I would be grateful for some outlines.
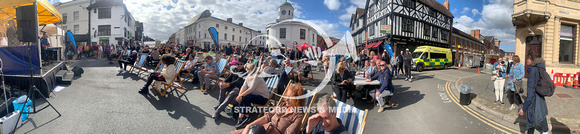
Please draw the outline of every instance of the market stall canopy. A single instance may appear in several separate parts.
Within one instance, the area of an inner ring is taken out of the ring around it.
[[[51,23],[61,22],[62,18],[62,15],[52,6],[48,0],[0,0],[0,22],[8,20],[15,20],[16,18],[16,9],[13,7],[26,6],[33,5],[34,1],[35,2],[37,3],[38,13],[38,24],[40,25],[53,24]]]

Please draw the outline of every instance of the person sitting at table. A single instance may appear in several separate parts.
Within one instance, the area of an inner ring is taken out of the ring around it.
[[[340,119],[336,117],[336,111],[338,110],[333,110],[337,104],[331,97],[330,95],[325,95],[318,100],[316,110],[319,112],[309,117],[307,122],[306,129],[301,133],[306,134],[347,134],[348,132]]]
[[[208,90],[210,90],[209,86],[210,86],[211,79],[216,79],[219,77],[216,75],[216,71],[218,70],[217,64],[212,60],[214,59],[210,56],[206,56],[204,60],[206,63],[206,67],[203,69],[199,69],[198,73],[198,78],[200,83],[199,86],[200,90],[202,90],[203,94],[206,95],[208,94]]]
[[[391,77],[390,71],[387,67],[387,65],[385,61],[380,61],[379,68],[380,68],[380,72],[369,79],[366,80],[366,82],[370,82],[373,80],[379,80],[380,84],[380,88],[378,89],[374,89],[370,91],[369,95],[378,101],[379,105],[379,107],[378,112],[382,112],[384,109],[385,101],[384,103],[383,97],[384,97],[388,96],[387,101],[389,106],[393,106],[395,105],[391,100],[392,97],[394,93],[394,88]]]
[[[229,134],[246,134],[250,128],[254,124],[263,126],[267,134],[295,134],[300,133],[301,122],[305,115],[305,111],[300,111],[299,107],[304,107],[305,99],[295,99],[283,98],[283,103],[272,111],[264,113],[264,116],[257,119],[253,122],[249,124],[243,129],[234,130]],[[291,97],[295,97],[303,95],[304,91],[303,87],[299,84],[295,84],[295,85],[288,87],[288,90],[284,96]]]
[[[127,72],[126,69],[127,65],[130,64],[128,65],[133,65],[135,62],[137,58],[137,51],[132,51],[131,55],[129,56],[127,57],[129,58],[123,59],[118,61],[120,68],[119,72],[121,72],[123,74]]]
[[[256,67],[249,68],[249,66],[244,67],[244,63],[240,61],[238,61],[234,69],[232,69],[232,73],[236,73],[228,76],[224,81],[219,83],[220,93],[218,99],[219,97],[219,104],[213,108],[216,110],[212,117],[212,118],[216,119],[219,115],[220,112],[224,110],[225,107],[232,103],[234,98],[238,96],[237,95],[245,80],[244,77],[246,73],[247,72],[245,68],[248,68],[248,70],[252,70]],[[226,98],[226,92],[230,92],[229,93]]]
[[[258,77],[260,73],[255,70],[251,70],[243,84],[238,95],[235,100],[238,104],[239,108],[244,109],[247,107],[251,107],[251,104],[266,105],[270,93],[267,88],[267,85],[263,78]],[[250,111],[245,111],[240,111],[240,112],[237,124],[234,126],[238,127],[242,126],[250,122],[250,118],[249,117]],[[255,64],[248,64],[249,68],[254,68]]]
[[[166,79],[169,79],[174,77],[175,73],[175,68],[174,64],[176,61],[175,57],[174,57],[171,55],[163,55],[160,62],[163,62],[164,66],[161,72],[157,72],[150,74],[148,78],[147,77],[147,82],[144,86],[139,92],[141,94],[148,94],[149,90],[148,88],[154,80],[161,81],[166,81]]]
[[[352,86],[352,78],[351,74],[346,71],[346,66],[344,62],[341,62],[337,64],[336,73],[335,72],[331,80],[333,81],[333,85],[332,89],[336,95],[336,99],[338,100],[346,103],[347,97],[347,93],[351,91]]]
[[[381,70],[376,66],[375,62],[368,62],[367,60],[367,63],[369,63],[367,70],[365,72],[365,77],[366,79],[370,78],[379,72]]]

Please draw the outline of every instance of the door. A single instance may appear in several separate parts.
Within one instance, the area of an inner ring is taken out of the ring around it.
[[[541,58],[542,48],[542,36],[530,36],[526,38],[526,47],[525,51],[526,55],[525,56],[529,55],[529,53],[533,51],[534,53],[534,55],[531,55],[535,58]],[[528,64],[527,60],[524,59],[525,63],[525,71],[529,67]],[[525,73],[525,78],[529,77],[528,76],[528,73]],[[522,57],[521,55],[520,57]]]

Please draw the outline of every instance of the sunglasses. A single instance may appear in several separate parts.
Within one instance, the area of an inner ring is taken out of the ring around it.
[[[384,64],[380,65],[378,66],[387,66]]]
[[[242,64],[235,64],[238,65],[244,65]]]

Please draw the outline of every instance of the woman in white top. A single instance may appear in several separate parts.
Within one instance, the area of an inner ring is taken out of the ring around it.
[[[174,77],[175,73],[175,67],[174,65],[176,61],[176,58],[171,55],[163,55],[161,58],[161,63],[162,61],[165,66],[164,66],[161,72],[157,72],[153,73],[148,77],[147,82],[144,86],[139,92],[139,93],[144,94],[148,94],[149,88],[148,88],[154,80],[161,81],[165,81],[166,79],[170,79]]]
[[[252,104],[266,105],[268,98],[270,94],[266,83],[262,77],[259,77],[259,72],[254,69],[255,65],[249,63],[247,68],[252,70],[248,70],[249,74],[246,78],[240,90],[238,95],[235,100],[238,102],[238,107],[241,108],[251,107],[251,103]],[[239,116],[238,121],[236,127],[242,126],[250,122],[249,116],[250,112],[241,110]]]

